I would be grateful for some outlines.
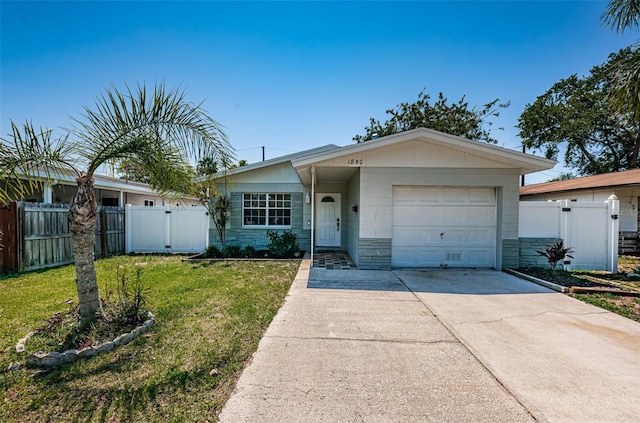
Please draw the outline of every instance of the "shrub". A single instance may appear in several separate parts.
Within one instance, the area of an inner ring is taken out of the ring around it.
[[[572,247],[563,247],[563,242],[562,240],[557,243],[553,245],[547,246],[544,251],[537,251],[538,254],[547,258],[548,261],[551,266],[551,271],[553,275],[558,262],[563,260],[567,257],[572,258],[574,257],[570,254],[574,252]]]
[[[205,251],[204,256],[206,258],[223,258],[224,256],[222,252],[217,246],[212,245],[208,247],[207,247]]]
[[[248,245],[242,250],[241,255],[247,258],[251,258],[255,257],[256,253],[256,251],[254,247],[250,245]]]
[[[292,257],[299,252],[299,247],[296,241],[297,237],[296,235],[289,231],[285,231],[282,235],[278,234],[277,231],[267,231],[267,235],[270,240],[270,244],[268,248],[270,254],[281,258]]]
[[[103,300],[103,320],[108,323],[123,327],[135,325],[146,320],[148,313],[146,309],[147,296],[146,295],[146,288],[141,278],[142,272],[142,267],[137,266],[135,270],[135,276],[131,277],[127,267],[122,266],[118,266],[116,273],[116,290],[107,290],[107,295]]]
[[[241,255],[242,250],[240,246],[238,245],[229,245],[231,246],[227,246],[223,249],[223,253],[224,257],[232,258],[235,257],[240,257]]]

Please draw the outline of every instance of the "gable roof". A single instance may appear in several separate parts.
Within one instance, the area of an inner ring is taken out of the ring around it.
[[[304,157],[321,153],[333,150],[339,149],[342,147],[332,144],[322,146],[291,154],[274,158],[259,162],[254,163],[228,170],[226,175],[229,176],[251,171],[265,167],[276,165],[304,158]],[[214,180],[223,177],[226,173],[222,172],[219,172],[212,176]],[[195,179],[198,181],[202,181],[206,177],[200,177]]]
[[[592,189],[612,187],[619,187],[640,186],[640,169],[633,169],[625,171],[608,173],[559,181],[550,182],[528,185],[520,188],[520,195],[528,195],[552,193],[586,189]]]
[[[418,128],[412,130],[361,143],[346,146],[341,148],[303,157],[292,161],[293,166],[299,170],[321,162],[365,152],[371,150],[387,147],[414,140],[430,142],[437,145],[472,153],[476,156],[500,162],[511,167],[520,169],[521,175],[551,168],[557,163],[552,160],[481,142],[471,140],[426,128]]]

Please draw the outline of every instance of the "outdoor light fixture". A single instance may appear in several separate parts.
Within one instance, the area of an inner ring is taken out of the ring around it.
[[[353,206],[352,209],[353,212],[356,213],[358,212],[358,206],[357,204]]]
[[[304,200],[305,198],[305,203],[309,204],[311,201],[311,199],[308,191],[307,193],[306,191],[305,195]]]

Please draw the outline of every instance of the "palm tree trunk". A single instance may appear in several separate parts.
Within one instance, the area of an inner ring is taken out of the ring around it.
[[[78,190],[72,201],[69,211],[69,218],[71,225],[71,234],[76,272],[76,285],[79,298],[79,303],[81,322],[83,326],[96,318],[96,313],[102,312],[101,307],[94,262],[95,231],[97,216],[97,205],[92,175],[82,174],[77,177]]]

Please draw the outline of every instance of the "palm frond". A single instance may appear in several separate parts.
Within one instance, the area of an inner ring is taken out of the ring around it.
[[[213,119],[202,109],[201,104],[195,105],[187,101],[185,92],[177,89],[167,90],[164,84],[155,86],[150,96],[145,85],[138,85],[135,90],[127,86],[122,92],[114,86],[96,99],[95,108],[85,107],[82,119],[73,119],[74,125],[69,131],[81,141],[83,150],[76,152],[89,162],[88,172],[92,173],[102,164],[111,160],[143,154],[152,154],[155,158],[166,153],[167,148],[179,153],[188,160],[196,160],[202,157],[226,157],[233,156],[232,149],[220,124]],[[167,188],[159,178],[154,188]]]
[[[633,30],[640,28],[640,0],[610,0],[600,18],[603,25],[612,29],[619,33],[623,33],[627,29]]]
[[[78,173],[72,160],[74,147],[68,140],[66,136],[54,139],[51,130],[41,128],[36,129],[31,122],[27,121],[20,127],[11,121],[12,132],[7,139],[0,139],[0,202],[12,201],[23,197],[31,193],[40,187],[44,181],[50,182],[62,175],[70,175],[74,173]]]

